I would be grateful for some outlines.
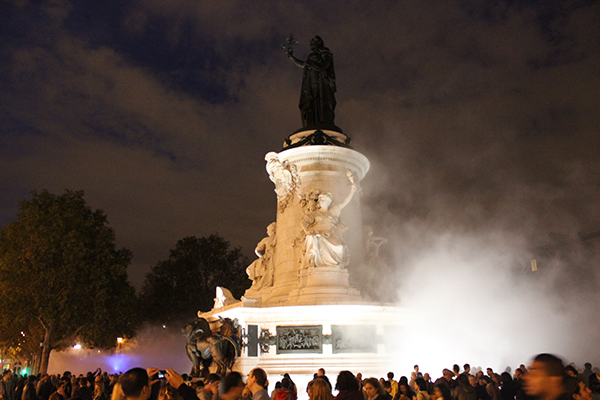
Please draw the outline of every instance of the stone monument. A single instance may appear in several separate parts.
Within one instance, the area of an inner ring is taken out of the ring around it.
[[[305,376],[307,382],[320,366],[334,373],[342,369],[361,371],[365,374],[381,374],[386,372],[386,353],[383,339],[400,325],[402,311],[388,304],[366,302],[351,284],[349,269],[356,271],[371,265],[385,239],[374,237],[369,229],[367,241],[363,233],[360,205],[361,190],[359,184],[368,172],[370,164],[367,158],[349,146],[350,138],[334,123],[335,97],[336,88],[332,54],[318,35],[310,41],[311,52],[305,62],[293,56],[294,39],[290,36],[283,47],[293,64],[304,68],[299,106],[303,127],[285,138],[281,152],[268,152],[265,157],[267,174],[274,184],[277,201],[277,219],[267,227],[267,235],[255,248],[257,259],[246,269],[252,284],[240,301],[221,301],[219,296],[213,311],[197,314],[208,321],[226,317],[237,320],[243,328],[244,350],[236,365],[245,372],[259,365],[271,374],[289,372],[297,383],[302,382],[298,375]]]

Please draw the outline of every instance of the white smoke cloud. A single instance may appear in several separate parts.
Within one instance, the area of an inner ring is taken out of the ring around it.
[[[145,328],[131,341],[125,341],[121,348],[109,351],[94,349],[75,349],[71,348],[63,351],[51,353],[48,370],[49,374],[61,374],[65,371],[70,371],[74,374],[85,374],[89,371],[95,371],[97,367],[110,374],[124,372],[135,367],[147,368],[152,367],[163,370],[169,368],[182,374],[190,372],[192,365],[186,354],[185,345],[187,339],[176,329],[158,327]]]
[[[398,246],[401,261],[397,263],[399,307],[409,312],[411,317],[397,334],[388,338],[387,346],[394,351],[396,362],[388,367],[398,375],[409,375],[414,364],[419,364],[422,372],[429,372],[434,379],[442,375],[442,368],[452,368],[452,364],[491,367],[496,371],[504,371],[507,366],[514,370],[521,363],[527,364],[534,355],[543,352],[554,353],[580,366],[589,361],[596,365],[600,362],[600,355],[593,343],[600,339],[600,334],[595,327],[595,306],[590,300],[590,290],[581,291],[578,287],[567,284],[565,277],[571,272],[558,267],[545,266],[536,272],[527,271],[528,252],[519,237],[507,237],[506,233],[499,231],[471,233],[447,232],[443,234],[428,232],[423,228],[420,233],[427,244],[411,252],[406,253],[406,246]]]

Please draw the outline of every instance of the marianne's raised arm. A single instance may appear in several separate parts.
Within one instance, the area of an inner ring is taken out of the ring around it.
[[[288,51],[288,53],[287,54],[289,59],[296,65],[301,68],[303,68],[305,64],[303,61],[293,56],[293,51]]]

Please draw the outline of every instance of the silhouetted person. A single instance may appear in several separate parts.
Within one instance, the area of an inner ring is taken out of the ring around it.
[[[529,367],[529,371],[524,377],[524,389],[527,394],[531,396],[535,396],[540,400],[571,400],[571,395],[567,393],[565,383],[566,377],[565,368],[560,358],[550,354],[540,354],[534,358],[533,364]]]
[[[151,390],[149,377],[147,371],[141,368],[133,368],[126,372],[120,379],[121,388],[127,400],[147,400],[150,398]]]
[[[422,378],[417,378],[415,382],[416,400],[430,400],[430,396],[427,390],[427,385],[426,381]]]
[[[364,389],[367,396],[367,400],[387,400],[386,393],[378,379],[374,378],[368,378],[364,380]]]
[[[50,395],[52,394],[55,388],[50,379],[49,375],[45,374],[44,374],[38,384],[37,389],[37,394],[39,399],[42,400],[49,400]]]
[[[434,383],[433,383],[429,374],[430,373],[426,373],[422,376],[425,381],[427,385],[427,390],[430,395],[434,394],[433,393],[434,387]]]
[[[390,372],[387,373],[388,382],[390,383],[391,391],[390,393],[393,399],[394,395],[395,396],[398,391],[398,382],[397,382],[393,379],[394,377],[394,373],[390,371]]]
[[[238,372],[232,371],[227,375],[223,381],[222,389],[223,393],[220,397],[221,400],[238,400],[241,396],[244,389],[245,385],[241,376]]]
[[[92,400],[93,394],[92,390],[90,386],[88,386],[89,381],[85,377],[81,377],[77,379],[78,385],[75,389],[72,397],[76,397],[82,400]]]
[[[57,390],[52,394],[51,395],[49,399],[52,400],[67,400],[65,388],[66,390],[66,381],[63,377],[59,382],[57,386]]]
[[[579,380],[576,388],[573,394],[573,400],[593,400],[593,398],[591,394],[591,391],[585,384],[582,380]]]
[[[27,382],[24,387],[21,400],[39,400],[37,395],[35,383],[36,381],[36,377],[34,376],[30,376],[27,378]]]
[[[262,368],[256,368],[251,370],[248,376],[247,383],[248,388],[252,394],[252,400],[270,400],[269,396],[265,387],[267,386],[267,374]],[[282,389],[280,389],[277,394],[278,395]],[[282,384],[283,387],[283,381]]]
[[[474,376],[473,375],[469,375],[468,377],[470,385],[475,388],[476,395],[478,400],[490,400],[490,398],[487,392],[486,387],[480,384],[479,385],[479,380]]]
[[[325,380],[329,386],[330,390],[332,389],[332,385],[328,377],[326,376],[324,368],[319,368],[317,372],[317,378]]]
[[[592,370],[592,364],[588,362],[587,361],[584,365],[584,369],[582,373],[581,374],[581,378],[586,386],[587,387],[589,388],[589,377],[595,373]]]
[[[567,365],[565,368],[565,371],[569,377],[577,378],[579,374],[578,372],[573,365]]]
[[[503,372],[500,377],[501,385],[500,396],[501,400],[515,400],[516,392],[517,392],[516,387],[512,378],[508,372]]]
[[[384,390],[384,395],[387,400],[393,400],[393,398],[391,395],[392,390],[391,385],[389,381],[384,380],[382,383],[382,386]]]
[[[451,393],[455,385],[455,382],[453,381],[454,373],[448,369],[443,369],[443,376],[437,379],[434,383],[436,385],[442,385],[446,386],[449,392]]]
[[[6,370],[2,373],[2,377],[0,380],[0,400],[13,400],[14,392],[12,381],[12,370]]]
[[[448,385],[444,384],[435,384],[434,389],[432,397],[433,400],[452,400],[452,396],[450,390],[448,389]]]
[[[220,375],[214,373],[210,373],[206,378],[204,382],[204,386],[196,392],[199,400],[217,400],[218,396],[219,387],[219,383],[221,379]]]
[[[477,400],[477,395],[475,387],[472,386],[467,375],[463,374],[459,374],[456,380],[457,384],[454,390],[454,395],[453,397],[457,400]]]
[[[282,387],[281,388],[277,393],[275,399],[278,400],[296,400],[296,394],[293,389],[292,384],[292,382],[290,378],[284,376],[284,377],[281,382]],[[325,381],[324,378],[323,381]]]
[[[336,395],[335,400],[364,400],[363,394],[359,387],[359,382],[357,378],[349,371],[341,371],[337,377],[335,388],[338,392],[337,397]]]
[[[72,393],[72,385],[71,380],[72,376],[71,372],[67,370],[63,373],[62,378],[63,379],[64,379],[66,383],[65,388],[65,395],[67,399],[71,397]]]

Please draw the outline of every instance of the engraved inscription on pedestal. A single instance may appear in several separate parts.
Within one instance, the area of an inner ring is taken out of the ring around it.
[[[332,325],[332,350],[334,354],[341,353],[377,353],[377,338],[375,326],[360,326],[338,325]]]
[[[277,326],[277,354],[294,353],[322,353],[323,336],[322,333],[322,325],[317,326]]]

